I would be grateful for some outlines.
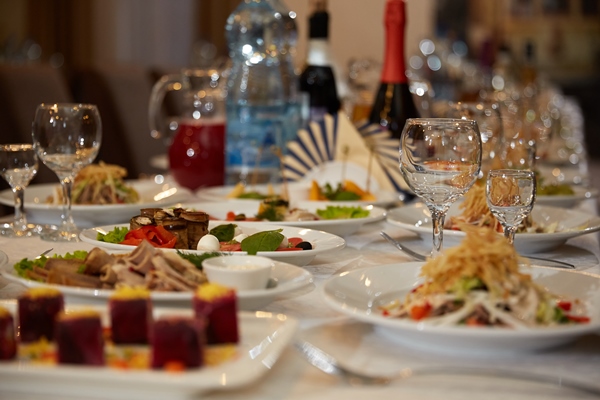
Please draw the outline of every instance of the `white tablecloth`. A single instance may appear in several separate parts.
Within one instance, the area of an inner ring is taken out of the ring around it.
[[[412,234],[383,221],[364,226],[360,231],[348,238],[346,248],[334,253],[318,256],[305,268],[315,275],[314,285],[270,304],[264,310],[275,313],[284,313],[300,320],[299,335],[325,348],[344,362],[358,369],[374,372],[391,373],[406,368],[434,365],[494,366],[524,371],[545,373],[572,378],[600,386],[600,335],[589,335],[563,348],[535,354],[499,354],[491,358],[457,353],[440,355],[404,347],[381,336],[370,326],[347,318],[330,309],[322,300],[319,289],[324,281],[333,275],[363,267],[410,261],[408,257],[383,240],[378,233],[383,230],[398,238],[410,238]],[[242,388],[205,393],[197,398],[216,399],[288,399],[292,400],[319,399],[399,399],[540,399],[595,398],[589,395],[551,385],[511,380],[466,376],[441,375],[415,376],[388,386],[353,387],[334,377],[326,375],[304,361],[291,346],[269,372],[256,382]],[[580,270],[600,275],[600,253],[598,234],[590,234],[571,240],[559,249],[545,255],[572,262]],[[79,243],[58,244],[42,241],[38,238],[26,239],[9,239],[0,237],[0,250],[7,254],[11,262],[27,257],[33,257],[50,248],[59,253],[80,249],[91,249],[90,245]],[[0,278],[0,298],[13,299],[22,292],[23,287]],[[3,392],[0,379],[0,399],[53,399],[49,394],[39,395]],[[596,202],[589,200],[577,208],[596,214]]]

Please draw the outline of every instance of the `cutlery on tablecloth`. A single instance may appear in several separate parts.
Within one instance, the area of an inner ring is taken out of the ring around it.
[[[562,261],[554,260],[544,258],[529,256],[525,256],[521,255],[520,257],[531,261],[532,260],[536,261],[536,265],[555,268],[571,269],[575,269],[574,265]],[[399,249],[409,255],[415,259],[419,261],[426,261],[427,256],[419,253],[411,249],[404,244],[394,239],[385,232],[381,231],[380,233],[382,237]]]
[[[294,343],[295,347],[309,363],[327,374],[338,376],[351,385],[355,386],[372,385],[385,385],[414,376],[433,375],[467,375],[514,379],[518,380],[551,384],[600,396],[600,387],[583,382],[556,375],[513,370],[503,368],[485,367],[463,367],[455,365],[413,368],[405,368],[393,375],[370,375],[349,368],[340,364],[338,360],[313,344],[298,338]]]

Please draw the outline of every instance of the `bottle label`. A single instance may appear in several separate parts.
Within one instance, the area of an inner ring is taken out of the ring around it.
[[[385,57],[381,79],[382,83],[407,83],[406,70],[404,56],[404,43],[406,16],[405,4],[404,0],[388,0],[386,4],[385,17],[385,29],[386,33],[385,40]]]

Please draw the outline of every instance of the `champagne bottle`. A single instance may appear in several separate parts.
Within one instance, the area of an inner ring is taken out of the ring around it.
[[[385,9],[385,53],[380,85],[375,97],[369,120],[372,124],[378,124],[390,131],[391,137],[399,139],[406,120],[410,118],[415,118],[419,116],[409,89],[409,85],[406,73],[404,54],[404,43],[406,16],[405,4],[404,0],[388,0]]]
[[[309,19],[309,32],[308,53],[306,65],[300,76],[300,91],[308,93],[310,106],[310,120],[317,121],[321,121],[326,113],[335,114],[339,111],[341,104],[337,93],[336,84],[334,73],[332,66],[331,53],[328,40],[329,20],[329,15],[326,9],[326,4],[324,0],[316,2],[316,9]]]

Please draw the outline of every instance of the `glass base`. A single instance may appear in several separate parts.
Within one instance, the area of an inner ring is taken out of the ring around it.
[[[40,238],[45,241],[64,242],[80,242],[79,234],[80,232],[79,230],[71,231],[64,231],[59,229],[55,229],[40,233]]]
[[[27,228],[23,230],[24,229],[15,229],[13,223],[4,223],[0,225],[0,236],[14,238],[23,238],[39,236],[47,232],[55,231],[57,226],[51,225],[27,224]]]

